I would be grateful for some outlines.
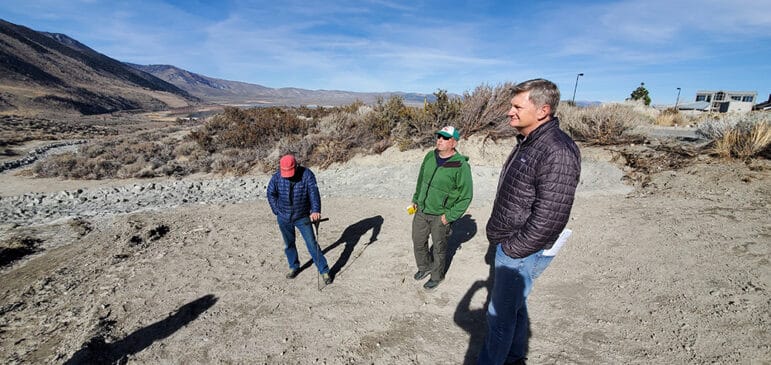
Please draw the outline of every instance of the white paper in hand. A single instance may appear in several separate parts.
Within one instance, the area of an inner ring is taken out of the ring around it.
[[[573,231],[567,228],[562,231],[560,235],[554,244],[550,249],[544,251],[543,254],[545,256],[555,256],[571,235]]]

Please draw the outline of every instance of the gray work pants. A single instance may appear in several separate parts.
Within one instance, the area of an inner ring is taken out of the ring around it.
[[[440,215],[430,215],[418,210],[413,218],[412,231],[413,248],[418,271],[430,271],[432,280],[439,281],[443,280],[445,275],[446,265],[447,242],[451,231],[450,224],[445,225],[442,223]],[[432,245],[430,250],[428,244],[429,234],[432,241]]]

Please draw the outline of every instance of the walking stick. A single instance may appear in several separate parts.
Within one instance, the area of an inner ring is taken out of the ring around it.
[[[316,221],[312,221],[308,224],[313,224],[315,232],[316,238],[316,248],[315,246],[316,253],[316,257],[319,257],[320,253],[320,245],[318,241],[319,241],[319,226],[321,222],[327,221],[330,219],[328,218],[323,218]],[[322,290],[321,283],[321,278],[322,274],[320,272],[317,277],[317,287],[320,292]]]

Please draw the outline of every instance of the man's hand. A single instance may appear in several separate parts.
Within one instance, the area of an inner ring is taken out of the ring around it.
[[[449,224],[447,220],[445,215],[444,214],[441,216],[441,220],[444,225],[445,225]]]
[[[319,220],[321,218],[321,214],[318,212],[314,212],[310,214],[310,220],[314,222]]]

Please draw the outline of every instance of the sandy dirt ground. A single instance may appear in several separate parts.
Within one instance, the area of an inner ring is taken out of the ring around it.
[[[186,206],[171,210],[54,221],[46,225],[3,227],[4,238],[25,236],[40,240],[43,250],[0,269],[0,364],[72,363],[190,364],[205,363],[244,364],[473,364],[485,334],[485,306],[491,281],[489,246],[484,233],[493,194],[481,194],[464,217],[453,225],[446,281],[430,292],[412,278],[415,268],[410,239],[411,217],[405,211],[415,182],[393,181],[406,187],[404,198],[375,198],[365,194],[329,197],[323,200],[323,214],[331,219],[320,226],[319,239],[334,274],[333,284],[323,285],[302,243],[298,246],[304,269],[295,280],[284,279],[287,268],[275,219],[264,200],[238,204]],[[528,302],[531,327],[529,364],[699,364],[708,363],[771,364],[769,244],[771,240],[771,164],[764,160],[746,164],[699,157],[683,168],[653,173],[647,183],[625,188],[621,181],[607,182],[616,189],[587,190],[578,195],[568,227],[575,233],[536,284]],[[2,177],[9,190],[25,183],[33,190],[54,189],[27,177]],[[606,149],[583,147],[584,158],[607,163],[612,156]],[[393,156],[365,164],[369,170],[403,162]],[[483,163],[500,167],[506,148]],[[476,188],[494,192],[495,185],[482,178]],[[56,182],[55,189],[75,188],[77,182]],[[352,180],[362,168],[361,164],[349,168]]]

